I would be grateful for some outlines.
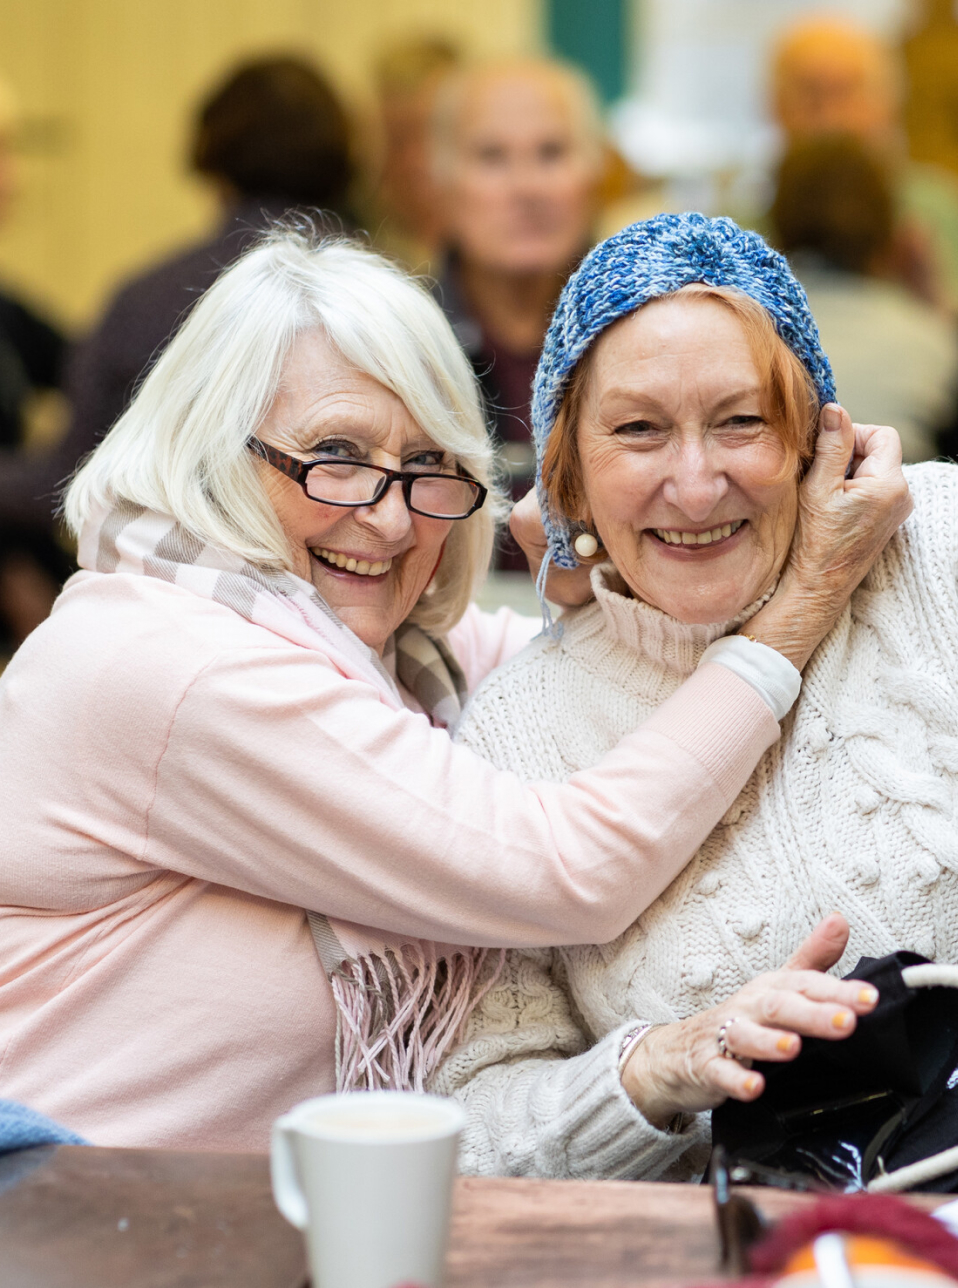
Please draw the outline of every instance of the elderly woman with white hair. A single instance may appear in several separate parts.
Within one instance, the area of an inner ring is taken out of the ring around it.
[[[441,1069],[434,1086],[460,1096],[470,1111],[462,1158],[468,1172],[687,1179],[701,1172],[709,1140],[708,1111],[729,1097],[748,1103],[764,1093],[764,1076],[749,1061],[793,1061],[805,1036],[841,1040],[876,1003],[876,989],[820,972],[906,949],[945,963],[958,960],[958,850],[955,843],[958,599],[958,467],[929,463],[905,469],[916,506],[816,650],[780,740],[764,754],[744,789],[688,865],[625,933],[612,943],[512,953],[469,1020],[464,1042]],[[535,420],[550,557],[568,567],[588,555],[596,598],[491,676],[472,701],[456,731],[461,743],[529,782],[563,783],[600,761],[622,733],[666,703],[718,642],[735,635],[779,584],[801,515],[798,500],[821,416],[833,423],[834,445],[850,434],[804,293],[782,257],[731,221],[687,213],[636,223],[594,249],[567,284],[552,324],[536,382]],[[846,489],[853,496],[872,466],[854,458]]]
[[[529,638],[532,626],[505,613],[485,618],[468,601],[488,559],[493,530],[491,462],[472,375],[439,308],[419,286],[367,251],[285,230],[249,253],[212,286],[153,368],[131,406],[69,485],[65,507],[83,566],[0,681],[0,823],[7,857],[0,876],[0,1041],[4,1095],[28,1102],[101,1144],[265,1149],[272,1118],[300,1098],[355,1080],[421,1086],[452,1039],[484,956],[455,946],[588,942],[616,936],[672,879],[728,807],[778,730],[793,678],[907,507],[907,491],[892,461],[874,481],[872,522],[864,525],[825,465],[806,493],[810,529],[792,581],[753,619],[751,632],[782,652],[746,641],[707,662],[653,720],[638,723],[596,767],[565,784],[526,786],[448,738],[466,692]],[[836,573],[836,551],[855,547]],[[446,1009],[428,1006],[437,989]]]

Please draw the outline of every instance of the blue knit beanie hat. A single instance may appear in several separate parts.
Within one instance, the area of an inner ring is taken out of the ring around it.
[[[732,220],[687,213],[665,214],[631,225],[593,248],[566,284],[546,336],[534,383],[532,421],[537,457],[537,488],[552,561],[562,568],[575,568],[578,562],[573,550],[574,533],[565,517],[551,513],[541,474],[545,448],[571,374],[591,343],[611,324],[649,302],[693,283],[736,288],[762,305],[771,314],[777,333],[808,370],[822,405],[836,399],[833,376],[803,290],[782,255],[771,249],[758,234],[740,229]]]

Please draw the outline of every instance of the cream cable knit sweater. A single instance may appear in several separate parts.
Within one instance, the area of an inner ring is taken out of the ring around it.
[[[470,1022],[464,1042],[439,1071],[433,1089],[456,1096],[469,1112],[460,1163],[466,1173],[582,1177],[689,1178],[703,1167],[708,1141],[708,1115],[701,1115],[680,1135],[661,1134],[645,1121],[622,1091],[616,1067],[621,1035],[638,1020],[671,1021],[718,1003],[760,972],[779,967],[821,917],[838,908],[851,922],[851,940],[838,971],[851,970],[859,956],[907,948],[942,961],[958,961],[958,833],[955,808],[958,783],[958,466],[926,464],[907,469],[916,508],[810,662],[797,706],[732,807],[682,874],[621,938],[605,946],[510,953],[505,973]],[[561,780],[592,763],[679,687],[709,643],[739,624],[688,627],[621,593],[621,583],[608,565],[592,574],[598,602],[566,617],[560,641],[536,640],[481,687],[464,716],[457,737],[495,763],[528,779]]]

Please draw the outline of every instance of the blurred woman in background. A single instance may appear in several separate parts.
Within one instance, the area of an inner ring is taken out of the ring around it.
[[[138,383],[173,332],[220,273],[242,253],[270,222],[291,210],[329,213],[334,231],[351,224],[348,203],[353,172],[347,116],[330,84],[310,62],[299,57],[277,56],[249,61],[232,70],[209,94],[197,113],[190,148],[191,167],[210,182],[217,197],[222,219],[215,235],[137,276],[119,289],[88,337],[78,347],[68,371],[67,390],[73,412],[65,436],[52,449],[21,458],[0,457],[0,514],[33,524],[50,526],[58,488],[125,410]]]

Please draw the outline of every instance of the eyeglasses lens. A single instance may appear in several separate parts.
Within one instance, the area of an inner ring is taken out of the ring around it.
[[[425,477],[412,482],[410,501],[413,508],[424,513],[441,517],[456,517],[467,514],[474,504],[477,494],[477,487],[467,480],[450,477],[445,478]]]
[[[314,500],[339,505],[363,505],[378,501],[385,477],[375,469],[350,462],[323,462],[310,469],[306,481],[307,494]],[[478,486],[468,480],[451,476],[425,476],[414,480],[410,490],[410,504],[413,509],[437,517],[454,518],[464,516],[472,509],[478,494]]]
[[[383,484],[383,475],[350,462],[325,462],[310,468],[306,481],[306,489],[310,497],[318,501],[325,501],[335,504],[366,504],[375,499],[377,491]]]

